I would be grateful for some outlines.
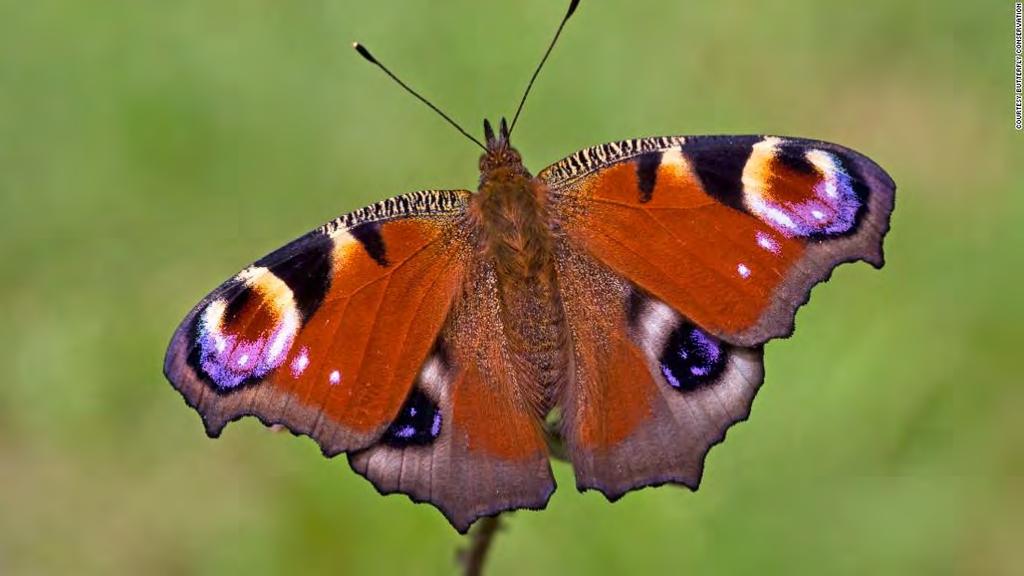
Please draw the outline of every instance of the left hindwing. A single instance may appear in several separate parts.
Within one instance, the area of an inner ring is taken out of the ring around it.
[[[795,310],[807,300],[811,287],[827,278],[836,265],[862,259],[880,268],[883,263],[882,244],[893,206],[895,185],[889,176],[871,160],[847,148],[819,141],[767,136],[698,136],[653,138],[623,141],[583,150],[543,170],[538,176],[548,186],[558,223],[572,245],[584,251],[715,336],[736,345],[749,346],[792,333]]]

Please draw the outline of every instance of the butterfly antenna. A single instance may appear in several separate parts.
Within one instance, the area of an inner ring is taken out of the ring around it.
[[[410,87],[401,80],[386,67],[382,64],[360,43],[354,42],[353,47],[361,56],[371,63],[378,67],[403,88],[433,110],[459,131],[464,136],[486,151],[487,149],[480,141],[472,136],[451,118],[428,100]]]
[[[557,29],[557,30],[542,59],[535,70],[523,95],[513,119],[509,133],[510,134],[515,127],[528,95],[535,81],[549,56],[559,37],[565,25],[577,8],[579,4],[579,0],[571,0],[568,10]]]

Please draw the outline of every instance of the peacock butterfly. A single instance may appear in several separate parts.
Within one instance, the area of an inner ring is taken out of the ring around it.
[[[795,311],[838,264],[859,260],[882,267],[882,243],[893,207],[895,184],[876,163],[849,148],[816,140],[770,136],[673,136],[624,140],[578,151],[531,176],[509,139],[529,87],[510,127],[502,118],[497,134],[485,120],[485,146],[442,115],[483,149],[478,190],[425,190],[397,196],[339,217],[252,264],[206,296],[182,321],[167,350],[164,371],[171,383],[200,414],[210,437],[217,437],[227,423],[247,415],[313,438],[328,457],[347,452],[351,466],[384,493],[400,492],[438,507],[460,533],[481,517],[519,508],[543,509],[555,487],[548,459],[551,436],[563,442],[580,490],[597,489],[612,501],[639,487],[669,483],[698,488],[706,454],[731,425],[746,418],[763,376],[763,343],[792,334]],[[556,40],[579,2],[573,0],[555,35]],[[398,80],[358,44],[362,55]]]

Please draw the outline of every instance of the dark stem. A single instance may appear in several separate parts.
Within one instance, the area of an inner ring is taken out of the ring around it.
[[[482,518],[469,536],[470,544],[468,549],[461,549],[457,554],[457,559],[463,567],[465,576],[480,576],[495,535],[501,528],[501,522],[500,515]]]

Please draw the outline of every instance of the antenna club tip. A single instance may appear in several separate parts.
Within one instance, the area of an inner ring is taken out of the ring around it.
[[[378,64],[378,62],[362,44],[358,42],[353,42],[352,46],[360,55],[371,63]]]
[[[580,0],[571,0],[569,8],[566,17],[567,18],[571,17],[578,7]]]

